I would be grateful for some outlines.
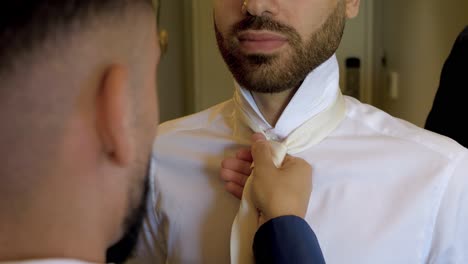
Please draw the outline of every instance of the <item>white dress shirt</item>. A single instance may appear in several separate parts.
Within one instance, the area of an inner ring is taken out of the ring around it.
[[[468,263],[468,161],[468,151],[452,140],[424,130],[346,96],[346,115],[340,125],[322,142],[298,154],[313,166],[313,189],[306,219],[318,236],[327,264],[437,263]],[[160,125],[154,151],[152,170],[152,193],[138,254],[137,261],[149,263],[195,263],[214,264],[230,262],[230,236],[232,223],[239,208],[239,201],[226,191],[219,175],[221,161],[241,147],[249,145],[251,131],[236,118],[236,105],[230,100],[200,113]],[[338,91],[338,66],[333,57],[308,76],[293,98],[274,129],[265,121],[248,92],[242,91],[245,103],[251,105],[252,114],[271,138],[282,139],[303,122],[324,110]]]

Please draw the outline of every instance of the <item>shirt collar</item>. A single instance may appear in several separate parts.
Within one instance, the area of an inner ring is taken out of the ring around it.
[[[278,140],[282,140],[287,137],[290,133],[307,121],[318,114],[323,111],[333,103],[340,94],[339,83],[339,66],[335,55],[334,55],[309,74],[301,85],[280,117],[275,127],[273,127],[269,124],[261,113],[251,93],[247,90],[237,85],[236,89],[240,91],[240,100],[244,107],[248,112],[249,116],[258,124],[271,139]]]

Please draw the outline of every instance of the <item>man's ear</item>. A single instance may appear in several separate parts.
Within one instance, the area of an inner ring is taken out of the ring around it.
[[[354,18],[359,14],[360,0],[345,0],[346,2],[346,15],[348,19]]]
[[[130,164],[135,154],[132,147],[131,120],[131,110],[129,94],[130,87],[128,73],[127,69],[123,66],[119,65],[113,65],[108,68],[100,84],[97,103],[98,119],[98,127],[104,149],[109,158],[119,166],[123,167]]]

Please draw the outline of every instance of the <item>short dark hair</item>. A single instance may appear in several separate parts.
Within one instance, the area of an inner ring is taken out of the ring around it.
[[[66,32],[69,27],[82,24],[88,20],[98,15],[121,11],[130,6],[138,4],[152,5],[158,1],[146,0],[15,0],[13,1],[5,1],[0,9],[0,75],[11,68],[17,57],[28,54],[43,42],[56,33],[61,31]]]

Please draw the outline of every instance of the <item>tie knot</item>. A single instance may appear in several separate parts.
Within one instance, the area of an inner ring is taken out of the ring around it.
[[[288,150],[287,146],[283,143],[275,141],[270,141],[270,142],[272,149],[272,153],[273,161],[276,167],[280,168],[286,155]]]

